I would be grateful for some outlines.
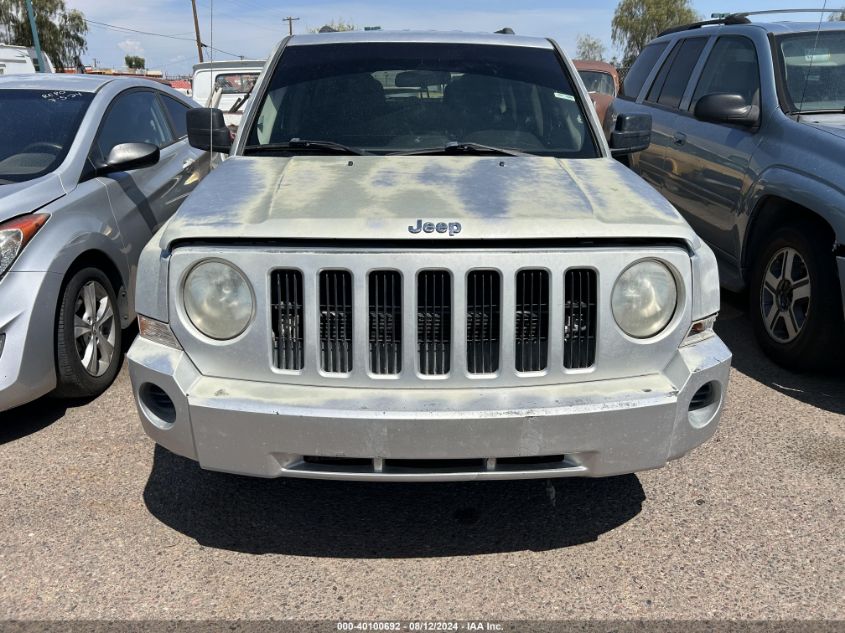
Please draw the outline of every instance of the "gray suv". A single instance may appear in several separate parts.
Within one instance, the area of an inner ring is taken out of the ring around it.
[[[845,71],[845,23],[784,23],[752,24],[745,14],[671,29],[650,43],[634,63],[605,123],[610,128],[619,114],[647,113],[653,118],[652,143],[647,151],[624,157],[629,165],[670,200],[717,255],[722,285],[735,292],[749,287],[750,313],[758,340],[768,355],[781,364],[798,369],[816,369],[837,364],[845,347],[842,306],[845,301]]]

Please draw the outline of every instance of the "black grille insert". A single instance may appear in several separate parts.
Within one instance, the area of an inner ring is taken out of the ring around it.
[[[595,271],[590,269],[571,269],[566,272],[564,282],[564,298],[563,359],[564,367],[568,369],[585,369],[593,366],[595,362],[596,350],[597,294],[597,276]]]
[[[500,274],[496,271],[476,270],[470,272],[467,279],[467,371],[472,374],[495,373],[499,368],[501,296],[500,287]]]
[[[352,295],[353,291],[351,274],[347,271],[337,270],[328,270],[320,272],[319,295],[320,323],[320,344],[321,368],[327,373],[349,373],[352,369],[352,312],[353,308]]]
[[[420,373],[424,375],[441,375],[448,374],[450,370],[451,342],[451,278],[449,272],[436,270],[427,270],[419,272],[417,280],[417,347],[419,359]]]
[[[714,395],[713,384],[712,382],[708,382],[698,389],[693,396],[690,403],[689,410],[694,411],[707,407],[715,400]]]
[[[285,370],[301,370],[304,364],[303,341],[304,342],[302,273],[298,270],[282,269],[273,272],[271,279],[271,311],[274,345],[274,361],[277,368]]]
[[[549,308],[549,275],[547,270],[530,269],[517,272],[515,295],[516,304],[515,321],[515,369],[520,372],[542,371],[546,368],[548,356]]]
[[[376,375],[388,375],[401,373],[402,314],[401,310],[402,298],[402,279],[400,273],[393,271],[374,271],[369,274],[369,334],[370,370]]]

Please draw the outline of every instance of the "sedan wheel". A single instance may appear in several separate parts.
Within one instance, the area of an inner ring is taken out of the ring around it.
[[[97,377],[104,375],[111,364],[115,351],[115,326],[114,309],[109,296],[104,287],[98,282],[92,280],[83,285],[76,298],[74,314],[74,332],[77,353],[82,365],[90,375]]]
[[[115,291],[109,277],[97,268],[85,268],[76,272],[65,282],[58,310],[56,330],[56,345],[57,395],[65,397],[87,397],[99,395],[109,386],[116,376],[122,356],[122,335]]]

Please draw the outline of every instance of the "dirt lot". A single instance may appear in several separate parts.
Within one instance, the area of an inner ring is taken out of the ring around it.
[[[845,375],[799,376],[777,368],[760,355],[736,299],[728,296],[718,330],[735,354],[727,407],[717,436],[692,454],[662,470],[608,479],[449,484],[374,484],[252,479],[202,471],[193,463],[152,445],[137,421],[125,367],[112,389],[95,401],[66,405],[44,400],[0,417],[0,619],[402,618],[519,619],[640,618],[844,619],[845,607]]]

